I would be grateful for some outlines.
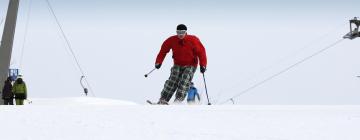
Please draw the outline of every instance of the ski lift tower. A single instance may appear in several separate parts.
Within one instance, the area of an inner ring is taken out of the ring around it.
[[[4,27],[0,48],[0,88],[2,89],[4,81],[8,76],[9,69],[13,44],[15,32],[16,23],[18,11],[19,4],[19,0],[9,0],[9,2],[7,14],[5,22]],[[0,105],[4,104],[3,103],[2,99],[0,97]]]
[[[349,39],[351,40],[355,38],[360,37],[359,28],[360,24],[360,20],[356,17],[355,16],[353,20],[352,18],[349,22],[350,24],[350,32],[343,37],[345,39]],[[356,26],[353,26],[354,25]],[[354,27],[356,28],[353,28]]]

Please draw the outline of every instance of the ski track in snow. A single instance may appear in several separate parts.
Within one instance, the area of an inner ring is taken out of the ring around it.
[[[215,105],[211,106],[206,106],[194,105],[190,106],[182,105],[157,106],[151,105],[138,105],[128,102],[113,100],[94,98],[66,98],[62,99],[34,99],[32,104],[24,106],[0,106],[0,121],[2,125],[0,132],[3,134],[1,139],[22,140],[103,140],[126,139],[142,140],[146,139],[161,140],[204,140],[292,140],[360,140],[360,135],[357,131],[360,130],[360,106],[259,106],[251,105],[247,106],[243,105],[235,106],[226,105],[220,106]]]

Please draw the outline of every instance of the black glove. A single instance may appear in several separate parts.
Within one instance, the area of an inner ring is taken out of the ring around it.
[[[206,71],[206,67],[202,66],[200,68],[200,72],[203,73]]]
[[[155,68],[158,69],[161,67],[161,64],[155,64]]]

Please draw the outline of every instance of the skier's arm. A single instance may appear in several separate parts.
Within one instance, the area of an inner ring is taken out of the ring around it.
[[[196,50],[196,54],[199,58],[200,62],[200,66],[201,66],[206,68],[207,64],[207,59],[206,52],[205,48],[201,42],[198,38],[196,38],[197,42],[196,48],[197,48]]]
[[[157,56],[155,64],[162,64],[163,61],[167,53],[169,52],[171,48],[169,39],[165,40],[161,47],[161,49]]]
[[[24,92],[25,98],[26,100],[27,98],[27,90],[25,82],[24,84],[23,82],[24,86],[24,90],[25,94]]]

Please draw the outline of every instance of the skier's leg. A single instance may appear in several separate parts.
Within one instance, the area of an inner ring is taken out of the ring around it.
[[[13,100],[15,99],[9,99],[9,105],[14,105],[14,104]]]
[[[169,101],[173,95],[175,91],[177,88],[178,83],[180,74],[180,66],[174,65],[171,69],[171,73],[169,79],[165,82],[164,87],[161,93],[161,96],[160,101],[163,100],[167,102],[169,102]]]
[[[9,105],[9,99],[4,99],[4,105]]]
[[[196,67],[192,66],[186,66],[181,76],[180,75],[179,83],[176,95],[176,97],[175,101],[180,102],[182,102],[185,98],[187,93],[190,88],[192,79],[196,70]]]
[[[20,105],[20,99],[15,99],[16,103],[16,105]]]
[[[193,100],[187,100],[187,103],[191,105],[196,103],[195,102],[194,100]]]

